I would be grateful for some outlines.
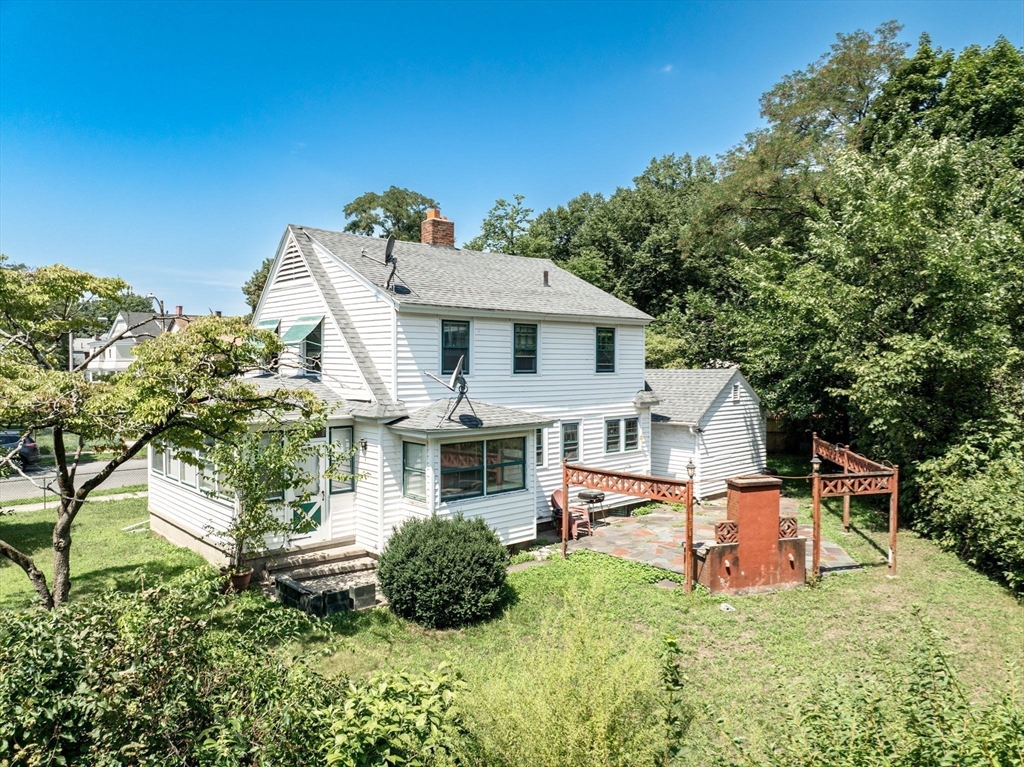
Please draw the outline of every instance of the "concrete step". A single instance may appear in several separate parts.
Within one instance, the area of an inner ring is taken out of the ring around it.
[[[343,562],[368,557],[365,548],[353,545],[336,546],[318,548],[314,550],[300,550],[274,557],[266,565],[267,572],[271,574],[278,572],[302,569]]]
[[[350,575],[363,572],[371,572],[376,569],[377,564],[375,560],[367,556],[358,558],[283,571],[278,571],[275,575],[286,575],[293,580],[301,582],[329,576],[344,575]]]

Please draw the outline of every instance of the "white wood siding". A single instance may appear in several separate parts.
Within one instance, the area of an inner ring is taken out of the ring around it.
[[[696,462],[695,448],[696,442],[695,435],[685,426],[657,422],[652,425],[652,475],[685,480],[688,476],[686,468],[691,458]]]
[[[728,385],[718,395],[701,422],[703,433],[699,442],[700,456],[697,493],[702,497],[725,493],[727,478],[760,473],[765,466],[766,454],[765,422],[754,394],[741,376],[735,375]],[[739,401],[733,401],[733,384],[739,384]]]
[[[207,527],[217,530],[227,529],[234,512],[233,504],[212,499],[202,493],[198,490],[150,470],[149,475],[148,509],[152,512],[190,533],[198,539],[214,542],[216,538],[207,531]]]
[[[355,516],[354,520],[356,544],[370,551],[379,551],[381,498],[380,491],[380,428],[377,424],[356,420],[354,431],[354,440],[357,445],[364,438],[367,442],[367,448],[365,452],[361,449],[356,452],[356,473],[363,476],[356,481],[356,489],[354,502]]]

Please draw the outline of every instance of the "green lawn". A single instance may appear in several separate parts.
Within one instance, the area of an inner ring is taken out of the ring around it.
[[[148,519],[147,500],[143,498],[87,504],[77,517],[72,529],[72,595],[76,598],[100,593],[109,588],[130,589],[139,587],[140,577],[170,576],[203,564],[204,560],[193,552],[172,545],[148,531],[135,533],[123,532],[122,528]],[[55,513],[52,509],[0,516],[0,537],[31,556],[50,581],[52,570],[52,530]],[[23,606],[32,603],[34,593],[23,570],[0,557],[0,610]]]
[[[714,719],[723,717],[731,731],[746,733],[757,742],[788,723],[788,704],[802,700],[818,680],[848,674],[876,663],[900,663],[912,644],[926,641],[916,611],[935,628],[968,690],[980,698],[1005,688],[1007,662],[1024,663],[1024,611],[1010,593],[912,532],[901,532],[899,577],[888,579],[884,568],[885,524],[864,502],[853,506],[861,531],[843,535],[836,502],[825,516],[825,533],[867,566],[863,571],[825,577],[818,587],[724,599],[659,588],[641,566],[593,554],[553,560],[509,574],[514,599],[501,615],[486,623],[459,631],[429,631],[396,618],[383,609],[336,618],[333,639],[314,638],[288,647],[328,674],[364,678],[378,670],[425,670],[447,661],[467,679],[470,712],[489,711],[493,722],[530,712],[540,686],[586,684],[594,675],[644,688],[657,685],[658,655],[664,636],[677,637],[684,649],[689,695],[696,712],[686,738],[692,749],[681,763],[702,764],[699,748],[721,738]],[[96,504],[84,510],[75,527],[73,563],[76,599],[109,587],[138,588],[138,570],[150,577],[173,574],[203,563],[199,557],[146,533],[128,534],[120,529],[146,518],[144,499]],[[44,571],[49,569],[50,512],[31,512],[0,519],[0,536],[31,551]],[[32,600],[27,580],[19,569],[0,562],[0,607],[18,607]],[[734,613],[720,610],[723,600],[735,607]],[[799,497],[796,484],[786,492]]]

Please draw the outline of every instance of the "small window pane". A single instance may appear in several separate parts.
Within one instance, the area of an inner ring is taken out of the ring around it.
[[[403,496],[419,500],[426,500],[426,479],[425,475],[426,463],[426,446],[422,444],[403,442]]]
[[[441,475],[440,492],[442,501],[478,496],[484,494],[483,449],[485,444],[481,441],[441,445]]]
[[[615,328],[602,328],[598,327],[596,331],[596,373],[615,372]]]
[[[322,368],[323,328],[322,321],[317,327],[308,334],[303,343],[304,368],[307,373],[320,373]]]
[[[152,450],[151,465],[152,472],[163,474],[164,473],[165,455],[164,451],[160,448],[154,446]]]
[[[621,449],[621,423],[619,419],[615,419],[606,421],[605,449],[607,453],[619,452]]]
[[[487,459],[487,493],[493,493],[505,492],[525,488],[525,467],[526,441],[525,437],[488,440],[486,449]]]
[[[537,324],[514,324],[514,373],[537,373]]]
[[[344,473],[350,475],[349,480],[330,480],[330,493],[334,494],[354,491],[355,458],[354,453],[346,459],[342,459],[343,463],[339,468]],[[331,427],[330,432],[330,442],[339,446],[339,450],[348,451],[353,448],[353,427],[347,426],[345,427]]]
[[[167,469],[166,475],[167,473],[168,478],[172,478],[177,480],[180,479],[180,461],[169,452],[168,454]]]
[[[181,479],[182,483],[190,487],[197,487],[197,467],[190,463],[183,461],[181,463]]]
[[[564,460],[574,461],[579,459],[579,423],[567,423],[562,425],[562,456]]]
[[[537,429],[535,438],[536,460],[536,466],[543,466],[545,454],[544,445],[544,429]]]
[[[487,490],[489,494],[525,489],[525,469],[523,463],[517,463],[487,468]]]
[[[199,475],[200,489],[213,493],[216,491],[216,470],[213,464],[209,462],[205,462],[202,470]]]
[[[637,418],[630,418],[625,420],[625,450],[636,450],[639,446],[639,422]]]
[[[463,371],[467,375],[470,371],[469,349],[470,343],[470,321],[460,321],[442,320],[442,374],[448,374],[453,373],[460,358],[464,356]]]

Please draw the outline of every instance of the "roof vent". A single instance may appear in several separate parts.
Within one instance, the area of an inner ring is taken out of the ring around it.
[[[285,253],[277,273],[276,281],[282,281],[299,279],[310,276],[296,244],[292,241]]]
[[[544,287],[549,287],[549,274],[548,270],[544,270],[543,273],[543,283]]]

